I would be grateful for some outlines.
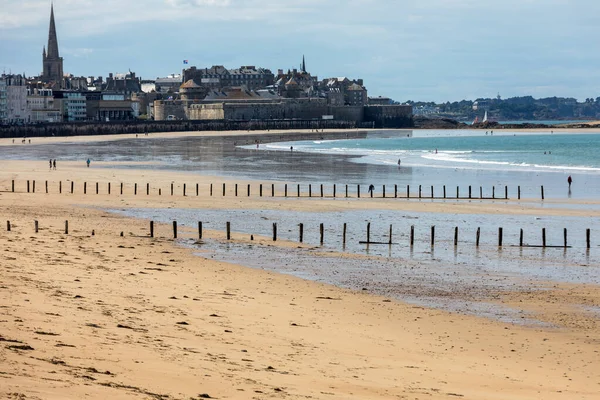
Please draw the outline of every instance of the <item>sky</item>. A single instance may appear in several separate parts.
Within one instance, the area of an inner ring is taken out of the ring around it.
[[[441,102],[501,96],[574,97],[581,101],[600,96],[600,54],[596,47],[600,41],[600,1],[594,0],[101,0],[53,0],[60,54],[64,57],[64,72],[79,76],[106,76],[131,70],[146,80],[178,73],[186,66],[208,67],[220,64],[232,69],[246,64],[273,70],[299,68],[304,54],[308,71],[321,79],[332,77],[362,78],[370,96],[387,96],[397,101],[430,101]],[[42,68],[42,48],[47,44],[50,0],[0,0],[0,72],[38,75]]]

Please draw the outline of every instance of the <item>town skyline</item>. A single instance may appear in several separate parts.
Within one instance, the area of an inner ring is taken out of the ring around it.
[[[55,0],[58,38],[64,60],[64,72],[79,76],[100,76],[132,70],[144,78],[151,79],[181,72],[187,65],[196,67],[253,65],[273,69],[299,68],[302,54],[306,55],[308,70],[319,77],[336,76],[361,76],[364,80],[371,96],[383,95],[402,102],[409,100],[442,102],[495,96],[498,92],[504,97],[528,95],[539,97],[561,96],[582,99],[600,94],[600,73],[594,68],[600,56],[591,51],[599,29],[591,16],[600,10],[600,4],[582,0],[575,8],[558,0],[521,2],[514,0],[492,5],[469,0],[455,1],[432,0],[426,3],[355,0],[348,2],[306,0],[301,5],[265,0],[165,0],[133,1],[122,4],[114,0],[80,5],[66,0]],[[47,18],[51,2],[47,0],[5,1],[0,13],[0,71],[34,76],[41,73],[40,58],[47,36]]]

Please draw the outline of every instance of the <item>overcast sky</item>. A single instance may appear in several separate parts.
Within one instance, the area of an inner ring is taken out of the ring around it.
[[[385,95],[397,100],[450,101],[500,95],[504,98],[525,95],[537,97],[561,96],[582,99],[600,96],[600,53],[596,50],[600,39],[600,1],[596,0],[101,0],[55,0],[54,4],[60,53],[64,58],[64,71],[79,76],[101,76],[131,70],[146,80],[181,72],[185,58],[190,66],[207,67],[217,64],[232,68],[244,65],[257,65],[275,70],[299,67],[304,53],[308,71],[320,78],[335,76],[363,78],[370,96]],[[47,42],[50,0],[0,0],[0,71],[38,75],[42,70],[41,53]]]

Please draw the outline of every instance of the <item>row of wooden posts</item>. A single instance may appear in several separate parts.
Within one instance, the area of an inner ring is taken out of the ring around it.
[[[483,187],[479,186],[479,198],[473,195],[472,186],[468,186],[468,197],[460,197],[460,187],[456,185],[456,197],[449,197],[447,194],[446,185],[443,185],[443,196],[434,196],[434,186],[430,186],[430,195],[428,196],[424,193],[422,185],[418,185],[418,198],[441,199],[509,199],[508,194],[508,186],[504,186],[504,197],[496,197],[496,188],[492,185],[492,193],[491,197],[483,197]],[[308,184],[308,197],[325,197],[325,188],[323,184],[320,184],[320,195],[313,196],[313,188],[312,184]],[[36,193],[36,181],[27,180],[27,193]],[[284,197],[288,197],[293,196],[293,191],[288,191],[288,184],[284,184]],[[332,185],[331,197],[337,198],[337,184]],[[302,197],[301,185],[296,183],[296,197]],[[383,184],[381,198],[391,198],[386,193],[386,185]],[[411,187],[407,184],[406,191],[405,198],[416,198],[410,196],[411,192]],[[271,193],[271,197],[276,197],[275,184],[270,184]],[[356,197],[361,198],[361,184],[356,186]],[[395,183],[394,188],[393,198],[398,198],[398,185]],[[75,182],[70,181],[70,193],[73,194],[75,190]],[[246,196],[251,197],[251,184],[247,184]],[[345,198],[351,197],[349,194],[349,185],[345,184]],[[196,183],[195,188],[196,197],[200,195],[200,185]],[[88,187],[87,182],[83,182],[83,193],[87,195]],[[172,197],[175,192],[174,182],[170,184],[170,193]],[[227,192],[225,182],[222,185],[222,196],[225,197]],[[544,190],[544,186],[540,186],[541,200],[545,200]],[[183,196],[187,196],[187,184],[184,183],[182,192]],[[259,196],[263,198],[263,184],[259,184]],[[517,199],[521,199],[521,186],[517,186]],[[96,181],[95,186],[96,195],[100,193],[100,185]],[[146,195],[150,195],[150,184],[146,182]],[[111,182],[107,183],[107,193],[111,195]],[[134,195],[138,195],[138,184],[134,183]],[[49,186],[48,181],[45,181],[45,193],[49,193]],[[239,193],[238,188],[238,184],[235,184],[234,191],[236,198]],[[62,181],[59,181],[59,193],[63,193],[63,188]],[[123,195],[124,189],[124,185],[121,181],[120,186],[120,194]],[[210,189],[209,194],[213,197],[213,184],[210,184]],[[374,191],[368,191],[368,195],[372,198],[374,197]],[[13,179],[12,184],[12,192],[15,192],[15,182]],[[162,196],[162,189],[158,188],[158,193]]]
[[[548,245],[546,239],[546,228],[542,228],[542,245],[524,245],[524,230],[520,229],[519,247],[540,247],[544,248],[551,247],[569,248],[568,241],[568,233],[567,228],[564,228],[563,235],[564,241],[562,246],[556,245]],[[366,232],[366,240],[358,243],[367,245],[384,244],[392,245],[398,243],[393,243],[393,225],[389,226],[388,242],[379,242],[371,241],[371,223],[367,223]],[[298,224],[299,230],[299,242],[304,243],[304,223]],[[415,238],[415,225],[410,226],[410,246],[414,246]],[[586,230],[586,248],[591,249],[591,231],[588,227]],[[498,246],[503,247],[503,227],[498,227]],[[347,223],[343,223],[342,243],[344,247],[346,245],[347,233]],[[458,246],[459,240],[459,227],[454,227],[454,246]],[[231,241],[231,223],[226,221],[226,239]],[[277,242],[277,223],[272,223],[272,240]],[[435,226],[431,226],[430,241],[432,248],[435,244]],[[476,231],[475,246],[480,246],[481,230],[479,226]],[[324,245],[324,224],[320,222],[320,244]],[[203,223],[198,221],[198,235],[199,239],[203,239]],[[155,222],[150,220],[150,237],[155,238]],[[173,236],[176,240],[178,236],[178,228],[177,221],[173,221]],[[39,232],[39,223],[35,219],[34,224],[35,233]],[[68,220],[65,223],[65,234],[69,234],[69,225]],[[11,223],[7,220],[7,231],[11,231]],[[96,231],[92,231],[93,236]],[[123,231],[120,235],[123,236]]]

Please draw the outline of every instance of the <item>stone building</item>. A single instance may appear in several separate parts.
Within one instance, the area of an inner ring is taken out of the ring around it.
[[[0,76],[0,124],[2,124],[6,123],[7,113],[7,87],[6,82],[4,76]]]
[[[159,93],[168,94],[166,93],[172,94],[177,93],[182,83],[182,75],[172,74],[164,78],[157,78],[155,81],[155,91]]]
[[[133,106],[133,102],[131,100],[127,100],[125,94],[119,93],[111,93],[90,92],[85,93],[86,103],[86,116],[88,120],[95,121],[125,121],[134,119],[135,115],[134,107],[138,107],[137,105]]]
[[[204,99],[208,93],[209,89],[198,84],[192,79],[190,79],[180,86],[179,91],[179,95],[181,100],[185,101],[189,101],[196,102]]]
[[[244,86],[250,90],[255,90],[262,89],[274,83],[274,74],[268,69],[252,66],[242,66],[236,69],[228,69],[221,65],[216,65],[209,68],[198,69],[194,66],[183,70],[183,81],[186,82],[192,80],[199,86],[210,89],[217,90],[229,87],[237,87]]]
[[[62,113],[55,105],[52,89],[46,89],[28,88],[27,103],[31,118],[31,123],[54,122],[62,122]]]
[[[138,93],[142,90],[141,86],[141,82],[134,72],[129,71],[128,73],[109,73],[109,77],[106,79],[106,83],[103,86],[102,90],[107,92],[114,93],[124,94],[126,98],[130,98],[133,93]]]
[[[5,122],[9,124],[21,124],[30,122],[31,117],[27,103],[27,91],[26,80],[24,76],[11,74],[7,75],[2,74],[2,77],[6,84],[6,113]]]
[[[64,86],[63,59],[59,54],[58,44],[52,3],[51,7],[49,31],[47,50],[44,47],[43,54],[43,71],[41,77],[42,82],[50,86],[61,90]]]

